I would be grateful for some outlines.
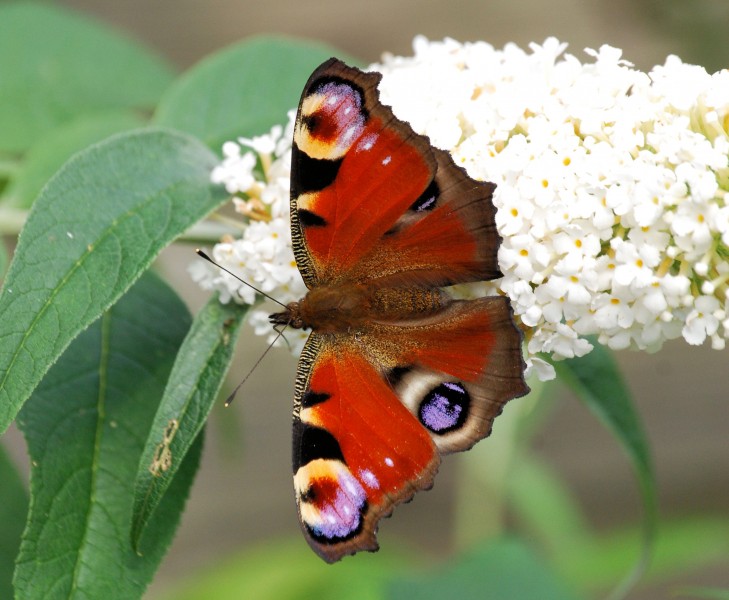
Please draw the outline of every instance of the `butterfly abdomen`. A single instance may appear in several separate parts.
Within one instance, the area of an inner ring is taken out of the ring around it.
[[[388,322],[418,319],[435,313],[439,311],[450,302],[450,297],[444,292],[436,288],[429,289],[415,288],[374,288],[372,292],[372,312],[373,320]]]

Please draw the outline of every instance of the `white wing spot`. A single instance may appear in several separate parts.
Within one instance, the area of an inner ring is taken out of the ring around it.
[[[357,148],[358,151],[367,151],[371,149],[374,145],[378,137],[378,134],[368,134],[358,143]]]
[[[375,489],[379,488],[379,482],[374,474],[369,470],[364,470],[360,471],[360,476],[367,486]]]
[[[382,160],[382,164],[385,165],[387,165],[391,162],[392,158],[391,156],[388,156]]]
[[[388,467],[392,467],[394,466],[394,462],[393,461],[390,457],[386,457],[384,461],[385,463]]]

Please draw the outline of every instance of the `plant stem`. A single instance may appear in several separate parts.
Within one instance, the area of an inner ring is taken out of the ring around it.
[[[501,535],[505,530],[509,474],[523,438],[521,434],[523,423],[533,409],[543,389],[541,385],[535,385],[529,396],[517,399],[507,404],[502,415],[496,419],[493,432],[487,440],[476,445],[473,449],[459,456],[459,465],[460,469],[456,492],[455,529],[455,543],[457,551],[464,551],[480,541]]]

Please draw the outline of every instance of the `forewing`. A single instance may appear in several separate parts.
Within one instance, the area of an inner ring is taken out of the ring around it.
[[[299,268],[308,286],[344,281],[366,281],[382,279],[382,286],[407,282],[432,286],[499,277],[496,255],[499,239],[494,223],[493,184],[472,180],[445,152],[432,148],[427,137],[416,134],[407,123],[396,118],[389,107],[380,104],[377,86],[381,77],[378,73],[365,73],[332,59],[319,67],[307,82],[300,102],[294,134],[291,174],[291,211],[293,246]]]

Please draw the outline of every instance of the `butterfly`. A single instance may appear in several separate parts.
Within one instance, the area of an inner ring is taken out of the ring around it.
[[[377,551],[376,533],[379,520],[419,491],[431,488],[442,454],[465,450],[490,433],[493,421],[508,400],[527,393],[521,349],[522,336],[513,321],[508,298],[498,296],[469,300],[453,300],[442,287],[500,277],[496,254],[501,240],[495,225],[494,184],[471,179],[446,152],[435,148],[378,100],[379,75],[350,67],[332,58],[314,70],[303,91],[294,128],[290,196],[292,242],[297,266],[308,289],[306,296],[269,317],[274,326],[312,329],[298,362],[294,393],[293,432],[294,489],[301,527],[312,549],[328,563],[362,550]]]

